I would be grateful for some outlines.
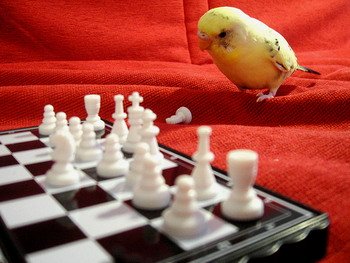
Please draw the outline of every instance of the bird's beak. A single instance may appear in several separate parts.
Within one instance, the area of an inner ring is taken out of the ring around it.
[[[212,42],[211,38],[206,34],[200,31],[199,30],[197,34],[198,38],[199,47],[202,51],[205,50],[209,48]]]

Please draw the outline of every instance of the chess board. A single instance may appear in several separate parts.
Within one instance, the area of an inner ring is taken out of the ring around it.
[[[0,216],[1,246],[8,262],[236,262],[312,262],[323,257],[326,250],[329,220],[326,214],[319,212],[255,185],[257,193],[264,202],[265,212],[261,219],[253,222],[235,222],[225,219],[220,213],[220,202],[229,196],[231,184],[226,172],[213,168],[216,178],[220,185],[220,191],[213,200],[198,202],[205,211],[209,221],[207,231],[200,236],[190,239],[182,239],[169,235],[163,230],[162,211],[146,211],[134,208],[131,201],[132,193],[125,185],[124,176],[110,179],[101,178],[97,176],[94,162],[82,163],[74,163],[75,167],[81,170],[83,175],[80,184],[66,187],[51,187],[45,183],[45,173],[52,165],[51,148],[47,146],[48,138],[40,136],[36,127],[0,132]],[[191,158],[160,144],[161,150],[166,159],[162,164],[164,178],[173,191],[175,178],[182,174],[190,174],[194,164]],[[105,136],[110,132],[111,126],[107,124],[105,131],[99,134],[99,142],[103,145]]]

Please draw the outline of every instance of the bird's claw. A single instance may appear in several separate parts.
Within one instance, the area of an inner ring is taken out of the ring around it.
[[[270,92],[267,94],[261,93],[257,94],[257,98],[258,97],[256,101],[259,102],[263,101],[267,99],[270,99],[274,97],[274,94],[271,92]]]

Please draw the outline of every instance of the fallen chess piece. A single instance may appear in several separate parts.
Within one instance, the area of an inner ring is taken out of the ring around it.
[[[228,199],[222,202],[221,206],[221,210],[224,216],[231,220],[244,221],[249,221],[258,219],[262,217],[264,213],[264,205],[262,200],[257,195],[253,187],[257,175],[258,165],[258,154],[251,150],[235,150],[228,153],[227,158],[228,173],[233,182],[233,187],[230,195]]]
[[[185,107],[179,107],[181,108],[177,109],[176,113],[170,117],[166,119],[166,123],[171,124],[176,124],[183,123],[187,124],[191,122],[192,118],[192,115],[189,109]]]

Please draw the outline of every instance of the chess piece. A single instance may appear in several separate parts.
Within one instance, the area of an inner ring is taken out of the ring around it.
[[[196,200],[196,193],[194,189],[194,182],[192,177],[187,175],[182,175],[177,178],[175,183],[177,187],[177,190],[172,205],[163,212],[162,216],[164,220],[163,226],[165,231],[172,236],[175,236],[183,238],[193,238],[198,236],[202,234],[206,231],[207,225],[207,220],[205,215],[203,211],[199,207]]]
[[[221,206],[221,210],[224,216],[230,219],[240,221],[247,221],[259,219],[263,216],[264,210],[264,205],[262,200],[257,195],[253,187],[258,169],[258,155],[256,152],[249,150],[235,150],[228,153],[227,157],[228,173],[231,178],[232,178],[233,186],[231,193],[228,199],[222,202]]]
[[[130,163],[129,170],[125,178],[125,182],[126,184],[129,188],[133,188],[141,177],[143,172],[144,172],[144,162],[146,158],[149,154],[149,148],[148,144],[140,142],[136,145],[135,150],[133,157],[133,158]]]
[[[111,177],[115,177],[127,174],[129,167],[128,161],[124,159],[123,153],[121,151],[121,146],[119,143],[118,135],[112,133],[107,136],[105,143],[105,151],[103,155],[102,160],[98,163],[97,168],[97,173],[99,176],[108,178]]]
[[[154,125],[154,120],[155,120],[157,116],[150,109],[146,109],[143,113],[142,119],[143,121],[143,125],[139,132],[141,136],[141,141],[147,143],[149,147],[150,151],[150,154],[160,163],[164,158],[163,154],[160,152],[156,136],[158,135],[160,131],[158,127]]]
[[[212,168],[210,164],[214,159],[214,154],[210,151],[209,146],[209,139],[212,129],[208,126],[202,126],[197,129],[198,139],[198,150],[194,153],[193,158],[196,162],[192,174],[194,181],[195,189],[197,193],[197,200],[207,200],[212,198],[216,196],[218,192],[218,187]]]
[[[129,128],[129,132],[125,143],[123,146],[123,150],[128,153],[133,153],[136,146],[141,140],[141,136],[139,134],[139,130],[141,129],[142,125],[142,114],[144,110],[144,108],[139,104],[143,101],[143,97],[140,96],[138,92],[133,92],[128,98],[128,100],[133,104],[127,109],[128,113],[128,119],[130,127]]]
[[[82,128],[81,121],[79,117],[71,117],[69,120],[69,130],[73,137],[75,141],[77,146],[78,146],[81,140],[82,134]]]
[[[48,136],[48,135],[52,134],[56,126],[56,119],[55,115],[54,108],[52,105],[48,104],[49,105],[45,105],[44,110],[43,118],[42,123],[39,127],[39,134]]]
[[[75,142],[71,134],[64,130],[58,130],[52,137],[52,141],[54,148],[52,154],[52,158],[54,162],[53,166],[47,171],[46,176],[46,181],[49,185],[54,186],[65,186],[75,184],[80,181],[80,174],[78,170],[74,169],[72,164],[74,157],[76,147]]]
[[[144,171],[133,190],[133,197],[132,202],[134,206],[142,209],[149,210],[156,210],[164,208],[169,204],[171,196],[169,188],[165,183],[165,181],[162,175],[162,171],[157,161],[150,156],[145,157],[144,164]]]
[[[96,139],[96,136],[93,125],[89,123],[85,122],[82,127],[83,131],[82,138],[76,153],[76,158],[81,161],[85,162],[92,161],[96,161],[101,159],[102,155],[102,150],[99,146]]]
[[[192,115],[189,109],[185,107],[181,107],[179,108],[178,108],[175,114],[170,117],[166,119],[166,123],[171,124],[176,124],[183,123],[187,124],[191,122],[192,118]]]
[[[119,95],[114,96],[115,106],[115,111],[112,115],[113,119],[115,120],[112,129],[111,133],[112,133],[116,134],[119,138],[119,143],[124,144],[127,138],[128,132],[128,128],[125,119],[128,115],[124,112],[123,105],[124,96],[119,94]]]
[[[93,125],[95,131],[100,131],[104,129],[105,128],[105,124],[101,119],[98,114],[99,114],[100,106],[101,106],[100,102],[101,98],[100,95],[94,94],[91,94],[84,96],[85,110],[86,108],[87,115],[86,122],[87,122]]]
[[[53,131],[49,137],[49,145],[52,146],[53,146],[53,143],[52,138],[54,134],[61,130],[65,132],[69,132],[68,121],[67,122],[67,117],[66,113],[62,112],[58,112],[56,115],[56,122],[54,131]]]

